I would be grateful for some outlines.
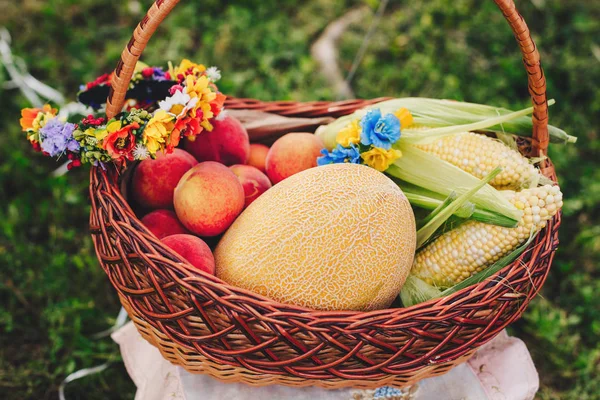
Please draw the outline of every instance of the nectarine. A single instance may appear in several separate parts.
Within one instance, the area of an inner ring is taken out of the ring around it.
[[[173,209],[173,192],[181,177],[191,168],[198,163],[194,157],[188,153],[180,149],[175,149],[172,154],[157,153],[156,159],[147,159],[143,161],[137,166],[132,179],[132,195],[134,199],[138,204],[147,209]]]
[[[317,166],[317,158],[321,155],[321,151],[324,147],[322,140],[316,136],[310,133],[290,133],[281,137],[271,146],[266,159],[266,172],[273,185],[290,176],[302,171]]]
[[[243,187],[245,195],[245,204],[244,208],[248,207],[251,203],[272,186],[270,181],[266,175],[253,166],[237,164],[230,167],[231,170],[238,178]]]
[[[161,240],[165,245],[169,247],[190,263],[193,266],[210,274],[215,274],[215,262],[214,257],[208,245],[201,239],[195,236],[187,234],[177,234],[175,235],[168,236]]]
[[[184,234],[189,232],[187,230],[177,218],[176,214],[170,210],[162,209],[153,211],[144,216],[141,221],[157,238],[161,239],[167,236],[178,234]]]
[[[245,201],[244,190],[236,175],[228,168],[217,162],[208,161],[198,164],[187,172],[181,179],[174,192],[174,204],[176,213],[179,219],[188,230],[200,236],[217,236],[227,229],[243,209]]]
[[[213,120],[213,131],[205,131],[201,134],[195,137],[193,141],[188,139],[184,141],[184,148],[196,158],[198,162],[211,161],[219,162],[226,165],[241,164],[245,164],[248,160],[250,149],[249,137],[247,132],[243,125],[236,119],[227,115],[223,120]]]
[[[265,172],[265,163],[267,155],[269,151],[269,147],[265,145],[256,143],[251,143],[250,148],[249,158],[246,164],[255,167],[261,171],[261,172]]]

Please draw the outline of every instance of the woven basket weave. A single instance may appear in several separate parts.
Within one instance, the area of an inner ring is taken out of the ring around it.
[[[295,386],[313,385],[331,389],[344,387],[373,388],[385,385],[404,387],[424,378],[443,374],[472,355],[474,351],[519,317],[545,281],[557,246],[560,214],[553,218],[518,260],[487,280],[452,295],[407,308],[382,310],[371,312],[320,312],[280,303],[229,285],[192,267],[165,246],[140,223],[119,190],[120,170],[93,168],[91,172],[91,231],[98,258],[131,318],[144,338],[157,347],[165,358],[193,373],[207,374],[225,382],[242,382],[257,386],[276,384]],[[534,109],[532,140],[521,142],[523,153],[532,156],[545,155],[548,143],[546,85],[537,50],[525,23],[511,0],[495,0],[512,28],[523,55]],[[152,34],[179,0],[157,0],[136,29],[117,66],[107,104],[107,114],[109,118],[120,112],[134,67]],[[288,116],[341,116],[384,99],[300,103],[296,102],[264,102],[248,99],[229,99],[225,106],[230,109],[253,109]],[[547,158],[541,165],[541,172],[555,181],[554,167]]]

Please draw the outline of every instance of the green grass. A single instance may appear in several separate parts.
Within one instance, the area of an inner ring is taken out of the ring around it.
[[[89,207],[86,168],[56,179],[49,174],[58,164],[31,151],[18,126],[19,108],[29,105],[15,90],[0,90],[0,388],[5,399],[54,399],[61,380],[72,371],[119,358],[118,348],[110,339],[92,340],[89,336],[112,325],[119,308],[118,299],[97,263],[87,229]],[[542,294],[533,302],[523,318],[512,327],[510,332],[524,339],[532,353],[541,378],[540,399],[600,399],[600,284],[598,264],[600,260],[600,144],[599,137],[600,115],[600,3],[587,0],[534,0],[518,2],[542,53],[550,97],[558,99],[551,111],[551,122],[580,138],[576,146],[550,149],[566,199],[559,252]],[[432,0],[423,2],[392,2],[352,85],[358,97],[393,96],[423,96],[474,101],[516,109],[529,104],[525,72],[513,36],[492,1],[460,0]],[[310,45],[330,21],[362,1],[309,0],[302,3],[252,0],[224,6],[217,0],[182,2],[156,34],[143,60],[156,65],[185,57],[221,67],[224,77],[220,86],[228,94],[266,99],[318,100],[334,98],[334,92],[320,76],[310,54]],[[13,51],[27,62],[33,75],[67,94],[74,95],[79,84],[113,68],[140,15],[133,0],[24,0],[0,3],[0,25],[6,26],[13,35]],[[67,394],[69,399],[131,399],[136,390],[118,361],[104,373],[68,385]],[[342,67],[348,71],[370,18],[361,25],[353,26],[341,42]],[[379,2],[365,1],[373,9]],[[0,72],[0,84],[8,78]],[[150,4],[143,0],[141,10]]]

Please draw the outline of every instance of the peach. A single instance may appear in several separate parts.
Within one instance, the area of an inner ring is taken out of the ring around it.
[[[281,137],[271,146],[266,159],[266,174],[274,185],[288,177],[304,170],[317,166],[317,158],[321,155],[321,151],[324,147],[322,140],[316,136],[310,133],[290,133]]]
[[[174,192],[174,203],[176,214],[184,226],[193,233],[202,236],[215,236],[224,232],[233,222],[243,209],[245,201],[243,187],[234,173],[224,165],[216,162],[209,161],[198,164],[187,172],[181,179]]]
[[[215,271],[215,262],[214,257],[208,245],[201,239],[195,236],[187,234],[176,234],[162,238],[162,242],[177,253],[191,265],[203,271],[214,275]]]
[[[241,164],[245,164],[248,160],[250,149],[249,137],[247,132],[243,125],[236,119],[227,115],[223,120],[217,120],[213,121],[213,131],[205,131],[196,137],[193,141],[184,140],[184,148],[196,158],[198,162],[211,161],[216,161],[226,165]]]
[[[250,144],[250,149],[249,158],[246,164],[254,167],[258,169],[262,172],[265,172],[265,163],[269,148],[267,145],[252,143],[254,144]]]
[[[162,209],[153,211],[144,216],[141,221],[157,238],[161,239],[167,236],[178,234],[190,233],[188,231],[177,218],[176,214],[170,210]]]
[[[245,196],[245,204],[244,208],[248,207],[256,199],[272,186],[270,181],[267,176],[258,169],[252,166],[237,164],[228,168],[237,176],[244,190]]]
[[[137,203],[146,209],[173,209],[173,196],[174,190],[182,176],[197,163],[193,156],[181,149],[175,149],[172,154],[157,153],[156,159],[147,159],[141,162],[135,170],[132,180],[132,196]]]

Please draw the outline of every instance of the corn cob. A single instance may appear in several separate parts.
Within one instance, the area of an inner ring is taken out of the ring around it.
[[[416,255],[411,272],[415,276],[434,286],[443,287],[450,287],[484,269],[509,253],[530,237],[531,234],[540,231],[562,206],[562,194],[558,186],[545,185],[537,188],[526,189],[520,192],[508,191],[502,192],[510,202],[524,213],[516,228],[507,228],[474,221],[468,221],[458,227],[440,236]]]
[[[519,190],[537,185],[540,178],[538,170],[524,157],[515,150],[510,148],[499,141],[486,136],[470,132],[465,132],[443,137],[429,144],[421,144],[417,147],[444,160],[481,179],[487,175],[497,166],[501,166],[504,170],[489,184],[497,189],[506,190]]]

